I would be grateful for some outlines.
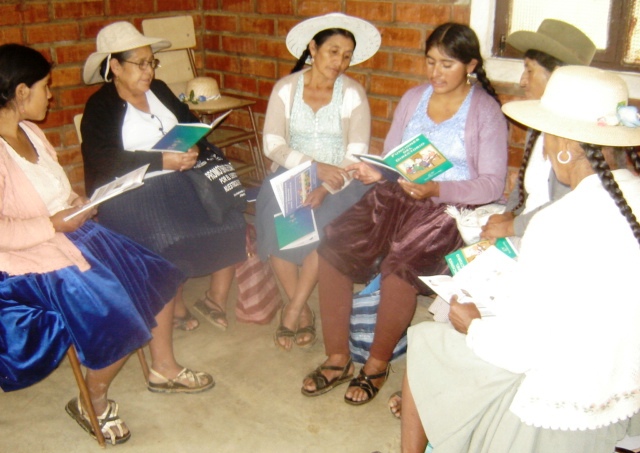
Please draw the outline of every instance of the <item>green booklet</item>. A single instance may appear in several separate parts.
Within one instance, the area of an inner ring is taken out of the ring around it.
[[[229,110],[215,119],[211,124],[197,123],[181,123],[177,124],[162,137],[151,149],[151,151],[166,152],[186,152],[200,140],[208,134],[224,120],[233,110]]]
[[[413,183],[423,183],[432,179],[454,166],[422,133],[393,148],[384,158],[376,155],[354,153],[354,156],[363,161],[378,167],[386,179],[396,181],[400,176]]]
[[[489,240],[483,240],[476,243],[459,249],[445,256],[446,263],[451,271],[452,275],[455,275],[458,271],[471,262],[480,254],[493,246]],[[518,254],[514,246],[508,238],[498,238],[495,243],[495,247],[506,255],[511,258],[516,259]]]
[[[279,213],[274,216],[275,229],[280,250],[284,250],[298,247],[318,241],[319,237],[313,210],[308,206],[302,206],[286,217]]]

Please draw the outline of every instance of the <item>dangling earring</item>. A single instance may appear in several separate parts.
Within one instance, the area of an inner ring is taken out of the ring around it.
[[[570,162],[572,158],[572,157],[571,153],[567,150],[561,150],[558,154],[556,158],[559,163],[564,165]],[[560,156],[562,153],[566,153],[567,157],[565,158],[561,158]]]
[[[467,73],[466,80],[467,85],[475,84],[477,82],[478,78],[476,73]]]

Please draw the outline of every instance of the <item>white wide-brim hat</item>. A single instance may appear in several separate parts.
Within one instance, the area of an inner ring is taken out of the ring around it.
[[[627,127],[619,122],[618,108],[628,105],[628,90],[624,81],[614,73],[596,68],[583,66],[566,66],[557,68],[552,74],[541,99],[509,102],[501,107],[504,113],[516,121],[535,130],[581,142],[595,145],[624,147],[640,145],[640,127]]]
[[[105,81],[99,72],[102,61],[110,54],[122,52],[146,46],[150,46],[154,53],[160,50],[165,49],[171,46],[170,41],[161,38],[147,37],[141,34],[131,23],[122,21],[113,23],[100,30],[97,36],[96,43],[97,51],[91,54],[85,63],[83,73],[83,79],[86,84],[93,84]]]
[[[295,58],[299,58],[307,47],[310,42],[317,33],[326,29],[337,28],[345,29],[353,34],[356,40],[356,44],[350,64],[352,66],[363,62],[372,57],[377,51],[381,44],[381,35],[375,26],[368,22],[362,19],[340,13],[330,13],[325,15],[311,18],[299,23],[290,30],[286,38],[286,45],[288,50]]]

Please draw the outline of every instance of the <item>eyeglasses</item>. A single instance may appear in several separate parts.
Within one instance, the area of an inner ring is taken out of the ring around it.
[[[126,60],[123,60],[123,62],[133,64],[138,66],[141,71],[143,71],[149,67],[154,70],[159,67],[160,67],[160,62],[157,58],[152,60],[143,60],[139,62],[130,61]]]

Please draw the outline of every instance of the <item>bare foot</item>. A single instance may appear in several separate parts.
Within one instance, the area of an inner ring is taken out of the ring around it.
[[[392,415],[398,419],[402,418],[401,417],[402,397],[402,391],[397,391],[391,395],[388,401],[388,406],[390,411]]]

